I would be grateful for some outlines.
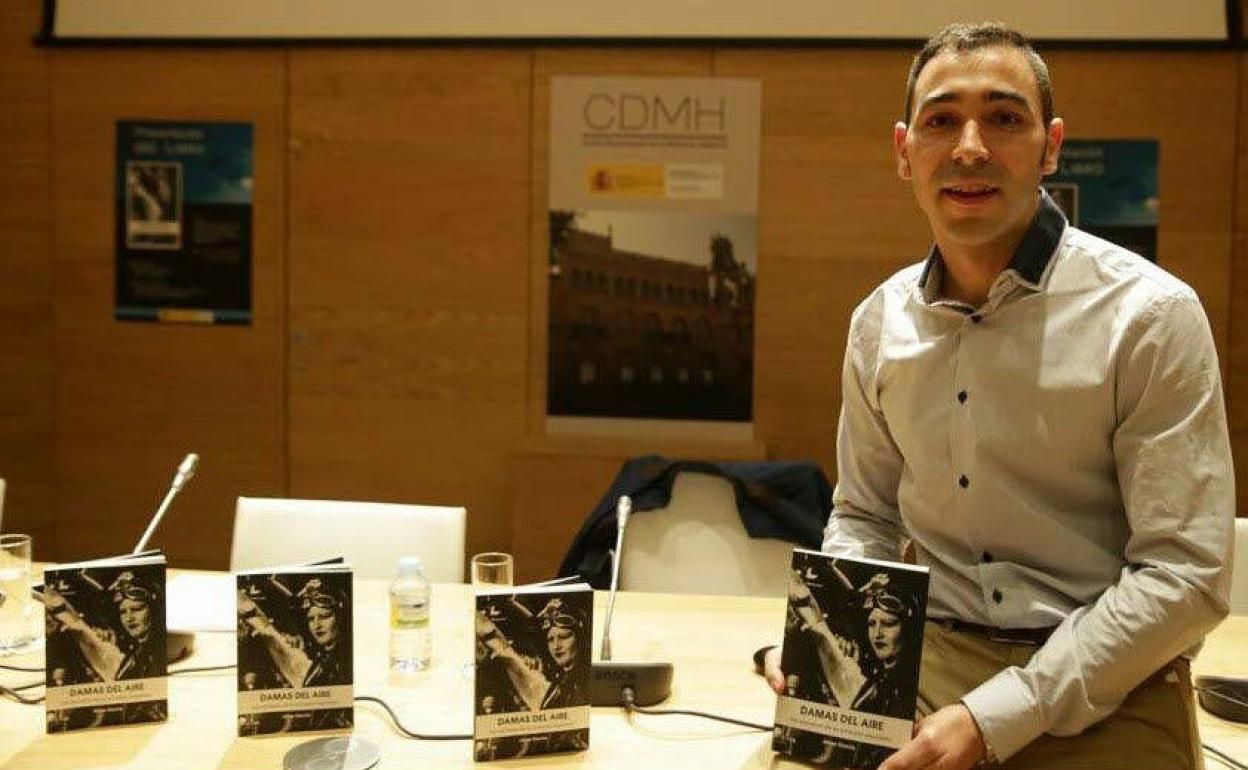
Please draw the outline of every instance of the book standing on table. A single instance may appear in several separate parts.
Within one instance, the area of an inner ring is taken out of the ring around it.
[[[772,747],[779,753],[819,765],[873,769],[911,737],[916,704],[929,574],[927,568],[866,559],[838,558],[797,548],[793,553],[781,664],[786,677],[784,694],[778,698]]]
[[[138,554],[60,565],[46,569],[41,597],[44,604],[47,639],[45,680],[46,686],[46,728],[49,734],[100,727],[165,721],[168,717],[165,607],[166,561],[158,550]]]
[[[555,587],[534,586],[477,594],[475,610],[476,673],[474,695],[474,758],[478,761],[515,758],[537,754],[586,750],[589,744],[590,678],[592,628],[592,592],[587,584]]]
[[[264,568],[237,574],[238,620],[238,735],[243,736],[274,733],[347,729],[353,727],[352,594],[352,570],[340,559],[306,565]]]

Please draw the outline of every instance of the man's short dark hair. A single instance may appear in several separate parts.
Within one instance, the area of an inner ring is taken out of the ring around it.
[[[1048,126],[1054,116],[1052,87],[1047,65],[1024,36],[1016,30],[996,22],[985,22],[976,24],[958,23],[950,24],[929,38],[913,60],[908,79],[903,120],[908,124],[911,119],[916,81],[924,67],[939,54],[946,51],[968,52],[991,46],[1009,46],[1021,51],[1029,63],[1037,82],[1044,125]]]

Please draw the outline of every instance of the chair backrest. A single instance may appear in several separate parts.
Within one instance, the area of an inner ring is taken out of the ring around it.
[[[461,583],[464,577],[466,509],[453,507],[338,501],[239,497],[236,505],[230,567],[239,570],[305,562],[324,557],[342,555],[351,564],[358,578],[392,578],[398,557],[420,556],[430,581]]]
[[[1230,593],[1230,612],[1234,615],[1248,615],[1248,518],[1236,518],[1235,523],[1235,534],[1233,548],[1232,581]]]
[[[620,574],[620,585],[624,590],[638,591],[775,596],[786,596],[788,569],[794,544],[778,540],[749,537],[741,521],[732,484],[721,477],[691,472],[680,472],[674,482],[668,508],[634,512],[627,525]]]

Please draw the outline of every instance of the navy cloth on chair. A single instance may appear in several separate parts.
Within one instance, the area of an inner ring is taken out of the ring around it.
[[[822,534],[830,512],[832,489],[822,469],[813,462],[781,461],[710,463],[705,461],[675,460],[654,454],[626,461],[607,492],[580,528],[560,566],[559,577],[580,575],[596,589],[609,588],[611,569],[609,550],[614,548],[617,531],[615,512],[618,498],[626,494],[632,499],[634,511],[659,509],[668,506],[675,477],[682,471],[709,474],[727,479],[734,487],[738,511],[747,534],[755,538],[774,538],[794,543],[805,548],[818,549],[822,543]]]

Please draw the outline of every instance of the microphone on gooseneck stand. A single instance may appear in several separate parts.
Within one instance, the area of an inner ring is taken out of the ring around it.
[[[616,512],[617,520],[617,535],[615,548],[612,552],[612,577],[603,634],[600,657],[602,661],[612,661],[610,634],[615,602],[618,591],[618,580],[622,549],[625,531],[632,506],[630,497],[626,495],[618,499]]]
[[[624,689],[632,689],[632,704],[647,706],[663,701],[670,695],[673,667],[671,663],[659,662],[617,662],[612,659],[611,640],[611,625],[615,604],[625,531],[632,508],[631,499],[627,496],[621,496],[617,504],[617,531],[616,546],[612,554],[612,578],[604,627],[600,659],[592,663],[591,702],[593,706],[613,706],[625,704]]]
[[[135,547],[132,553],[137,554],[144,550],[172,501],[190,479],[194,476],[199,460],[198,454],[189,452],[179,466],[169,489],[164,498]]]
[[[188,453],[178,467],[169,489],[132,553],[139,554],[145,550],[149,541],[163,518],[172,501],[194,475],[199,461],[198,454]],[[194,648],[194,632],[166,629],[166,660],[171,663],[184,659],[192,653]],[[168,607],[166,595],[166,612]]]

